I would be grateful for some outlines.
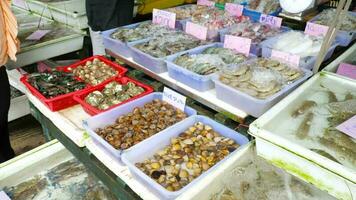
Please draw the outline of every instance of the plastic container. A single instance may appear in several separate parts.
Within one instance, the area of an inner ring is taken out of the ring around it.
[[[128,48],[127,43],[113,38],[110,36],[119,29],[123,28],[132,29],[136,28],[137,27],[141,24],[150,22],[151,21],[146,21],[144,22],[136,23],[121,27],[112,29],[102,32],[104,47],[109,50],[117,54],[127,58],[132,57],[132,52],[130,48]]]
[[[210,40],[215,42],[219,42],[220,38],[219,37],[219,30],[208,29],[207,36],[207,40]],[[189,20],[181,20],[180,23],[183,31],[186,32],[186,25],[188,21],[191,21]],[[220,29],[223,30],[227,28],[225,28]]]
[[[261,44],[262,48],[262,57],[268,58],[271,57],[273,43],[274,45],[277,41],[279,36],[275,36],[262,42]],[[317,56],[306,56],[308,57],[304,57],[300,58],[299,67],[302,68],[310,70],[312,70],[317,58]],[[334,42],[330,47],[327,52],[325,56],[324,61],[328,60],[332,55],[333,54],[335,49],[339,44],[336,42]]]
[[[208,75],[200,75],[182,67],[175,64],[174,61],[180,56],[186,53],[185,51],[184,53],[180,53],[173,56],[168,56],[166,60],[168,71],[169,76],[174,79],[187,85],[190,87],[202,92],[209,90],[214,88],[214,84],[212,80],[212,76],[213,77],[215,73]],[[223,43],[215,43],[213,44],[191,50],[187,52],[190,55],[199,54],[203,52],[206,48],[213,47],[223,47]],[[253,55],[251,55],[251,57],[256,57]]]
[[[115,123],[116,119],[120,116],[124,115],[133,111],[137,107],[143,107],[147,103],[151,102],[155,99],[163,99],[163,93],[152,93],[132,101],[103,113],[101,113],[88,119],[83,122],[83,126],[84,128],[90,136],[94,143],[97,144],[107,152],[120,161],[122,150],[118,150],[113,147],[101,137],[94,132],[98,128],[102,128],[108,125]],[[193,109],[187,106],[186,105],[184,112],[189,116],[196,115],[197,112]]]
[[[102,56],[94,56],[87,58],[71,65],[64,67],[59,67],[58,70],[61,70],[65,72],[71,72],[70,68],[72,70],[80,66],[81,65],[85,65],[85,63],[89,61],[93,61],[94,59],[98,59],[102,62],[115,69],[118,73],[116,76],[112,77],[101,83],[101,84],[109,82],[113,80],[117,77],[122,77],[128,70],[120,65],[111,61],[106,58]]]
[[[245,6],[244,5],[243,14],[245,16],[247,16],[251,18],[251,20],[255,21],[259,21],[260,19],[261,14],[263,14],[263,13],[253,10],[249,9]],[[278,8],[277,10],[268,14],[269,15],[274,16],[278,16],[279,14],[282,10],[282,8]]]
[[[262,48],[261,43],[252,42],[251,45],[250,49],[250,53],[255,55],[260,56],[262,55]],[[230,28],[219,31],[220,41],[222,43],[224,43],[225,39],[225,35],[228,35],[228,33],[231,27]],[[292,30],[288,27],[283,26],[281,27],[282,33],[287,31]],[[269,38],[264,39],[266,40]]]
[[[85,89],[69,93],[64,95],[60,95],[56,97],[49,99],[44,96],[35,88],[28,82],[28,77],[29,76],[25,75],[19,80],[26,86],[30,92],[44,104],[52,111],[54,112],[57,111],[67,108],[71,107],[77,104],[77,103],[73,98],[74,95],[78,93],[87,89],[88,88]]]
[[[343,156],[342,151],[344,147],[354,148],[339,140],[341,134],[331,138],[340,146],[336,149],[333,142],[322,144],[320,138],[324,138],[325,134],[322,130],[328,126],[327,121],[328,113],[321,107],[330,101],[330,92],[334,93],[339,101],[343,101],[348,93],[355,95],[356,87],[356,82],[352,80],[346,79],[324,72],[320,72],[314,76],[291,94],[276,105],[250,125],[249,132],[257,138],[257,146],[258,154],[283,169],[327,192],[339,199],[343,199],[350,200],[355,198],[356,192],[356,174],[355,165],[350,163],[354,155],[351,151],[345,150],[351,157]],[[295,135],[300,132],[299,128],[306,116],[301,115],[295,118],[291,115],[307,100],[315,101],[318,105],[311,110],[316,116],[310,121],[311,127],[307,133],[307,137],[302,140]],[[337,162],[326,154],[328,154],[340,162]],[[320,153],[314,149],[326,152]]]
[[[196,183],[208,176],[212,172],[219,168],[221,164],[228,160],[240,150],[244,145],[248,144],[248,139],[244,136],[227,127],[222,125],[215,121],[204,116],[192,116],[181,122],[169,128],[139,144],[127,151],[122,155],[122,161],[128,166],[130,171],[136,176],[140,179],[147,184],[147,187],[151,188],[159,194],[162,199],[173,199],[175,198],[188,189],[194,187]],[[173,192],[168,191],[148,176],[135,166],[135,163],[141,162],[148,158],[152,156],[158,151],[166,146],[170,144],[171,138],[174,138],[178,136],[196,123],[197,122],[201,122],[204,124],[209,125],[217,132],[223,136],[230,138],[240,145],[240,147],[202,174],[180,190]]]
[[[344,47],[349,45],[352,41],[356,39],[356,30],[352,31],[347,31],[339,30],[336,35],[335,40],[340,46],[344,46]],[[311,22],[315,22],[320,16],[318,15],[316,16],[309,21]],[[349,14],[356,16],[356,12],[353,12],[349,11]]]
[[[115,81],[120,84],[125,85],[130,82],[131,82],[138,86],[142,87],[145,91],[142,93],[138,95],[111,107],[107,109],[103,110],[101,110],[92,106],[85,101],[85,98],[91,93],[95,91],[102,91],[109,82],[105,84],[101,84],[97,86],[91,88],[78,94],[74,95],[74,100],[81,104],[81,105],[85,112],[92,116],[100,113],[105,112],[114,108],[122,105],[149,94],[153,92],[154,91],[151,87],[131,78],[125,77],[119,78],[119,77],[112,81]]]
[[[148,39],[144,39],[146,40],[136,41],[138,42],[133,42],[129,44],[129,48],[131,48],[133,52],[133,60],[139,64],[143,66],[156,73],[163,73],[167,71],[167,66],[165,60],[168,56],[165,57],[159,58],[157,58],[145,53],[138,49],[133,46],[135,45],[147,42],[150,40]],[[199,47],[199,46],[192,49],[191,50],[195,49],[202,47],[202,46]],[[189,51],[190,50],[185,50],[187,51],[183,51],[182,53],[185,53]],[[173,56],[177,54],[173,54],[172,55],[168,55],[170,56]],[[180,52],[176,53],[178,54],[182,52]]]
[[[216,92],[217,98],[244,111],[249,114],[257,118],[259,117],[277,103],[290,93],[301,84],[305,81],[311,76],[312,76],[312,72],[308,70],[300,69],[304,72],[304,76],[300,78],[294,82],[288,85],[285,85],[280,91],[273,95],[265,99],[260,99],[256,98],[234,88],[227,85],[223,83],[219,80],[218,75],[214,75],[213,80],[215,83]]]

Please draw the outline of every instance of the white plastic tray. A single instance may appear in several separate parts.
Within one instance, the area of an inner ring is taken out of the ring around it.
[[[356,93],[356,82],[323,72],[317,74],[287,97],[250,125],[249,132],[256,137],[259,141],[263,139],[269,142],[269,147],[272,146],[275,150],[268,150],[265,145],[259,146],[264,143],[257,142],[258,153],[278,166],[287,170],[299,177],[315,185],[319,188],[327,191],[335,197],[343,199],[352,199],[352,192],[354,197],[356,192],[356,170],[351,167],[344,164],[340,164],[308,149],[312,148],[326,148],[321,146],[317,146],[312,140],[297,140],[290,132],[296,124],[293,124],[295,119],[291,118],[291,113],[300,105],[302,101],[312,98],[312,94],[318,94],[319,90],[315,90],[316,85],[323,84],[331,88],[339,88],[334,91],[340,100],[341,96],[348,91]],[[288,152],[294,158],[283,156],[283,152]],[[332,153],[336,153],[331,149],[327,149]],[[313,100],[320,96],[314,96]],[[321,98],[317,101],[323,101]],[[320,124],[314,121],[316,125]],[[281,127],[288,127],[287,129]],[[285,149],[287,151],[280,151]]]
[[[30,114],[30,111],[28,99],[26,96],[27,95],[22,95],[11,100],[10,108],[9,112],[8,119],[9,122],[24,116]]]

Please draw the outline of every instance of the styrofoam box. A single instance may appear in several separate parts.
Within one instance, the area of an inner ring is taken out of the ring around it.
[[[214,84],[212,80],[212,76],[213,77],[215,73],[208,75],[200,75],[182,67],[175,64],[174,61],[180,56],[186,53],[190,55],[199,54],[203,52],[206,49],[210,47],[223,47],[223,43],[213,43],[213,44],[196,48],[187,52],[176,54],[172,56],[167,56],[166,60],[168,71],[169,76],[174,79],[187,85],[197,90],[202,91],[206,91],[214,88]],[[250,57],[257,57],[254,55],[250,55]]]
[[[346,31],[340,30],[337,32],[336,39],[335,37],[336,42],[338,42],[340,46],[348,46],[352,41],[356,39],[356,30],[352,31]],[[310,22],[314,22],[321,16],[319,15],[316,16],[310,20]],[[353,15],[351,16],[356,16],[356,12],[353,12],[349,11],[349,14]]]
[[[11,102],[9,112],[8,120],[9,122],[24,116],[30,114],[30,109],[28,99],[26,95],[23,95],[10,100],[12,101]]]
[[[134,47],[135,45],[147,42],[150,40],[148,39],[144,39],[146,40],[142,40],[128,44],[133,53],[132,56],[134,61],[143,66],[156,73],[163,73],[167,71],[167,65],[165,61],[165,60],[168,56],[160,58],[157,58],[145,53],[138,49]],[[190,50],[196,49],[201,47],[203,46],[199,46],[185,51],[181,51],[183,52],[181,53],[185,53],[189,51]],[[170,56],[177,55],[175,54],[171,54],[173,55],[168,55]],[[182,52],[180,52],[176,53],[178,54]]]
[[[195,187],[189,189],[177,198],[176,200],[199,200],[212,199],[223,192],[224,188],[229,188],[233,192],[235,197],[240,197],[239,195],[244,193],[244,191],[239,191],[240,187],[243,183],[250,183],[256,178],[254,177],[244,176],[244,173],[235,176],[234,172],[242,170],[252,162],[254,166],[258,164],[259,172],[262,171],[268,173],[272,172],[278,175],[275,180],[270,176],[271,181],[279,180],[281,178],[285,178],[285,183],[280,183],[285,186],[285,190],[280,191],[280,187],[273,191],[265,191],[268,192],[281,192],[282,197],[286,194],[290,193],[290,189],[287,184],[292,187],[296,186],[297,189],[300,186],[306,190],[298,190],[298,194],[293,194],[286,199],[283,200],[290,200],[303,196],[309,197],[310,196],[314,197],[313,199],[333,200],[334,198],[328,194],[315,188],[313,185],[296,181],[290,177],[293,176],[277,167],[271,166],[268,162],[257,156],[254,142],[250,142],[249,144],[241,148],[239,152],[231,156],[231,158],[222,163],[217,170],[216,170],[197,183]],[[235,181],[241,184],[232,185],[228,185],[229,183],[233,183],[237,177],[243,178]],[[266,182],[262,182],[259,186],[264,189]],[[274,200],[282,200],[281,198],[274,198]],[[251,183],[255,185],[260,183]],[[264,169],[267,165],[268,169]]]
[[[227,103],[243,110],[247,113],[255,117],[259,117],[268,110],[274,105],[290,93],[301,84],[305,81],[311,76],[312,76],[312,72],[308,70],[300,69],[304,72],[304,76],[300,78],[294,82],[288,85],[285,85],[280,91],[273,95],[265,99],[259,99],[251,96],[245,93],[223,83],[219,80],[218,75],[213,75],[213,80],[215,83],[217,98]]]
[[[142,22],[128,25],[117,28],[112,29],[102,32],[104,47],[109,50],[117,54],[127,58],[132,57],[132,53],[131,48],[128,48],[127,42],[125,42],[112,38],[111,35],[119,29],[125,28],[126,29],[133,29],[139,26],[140,24],[145,23],[149,23],[152,21],[144,21],[146,22]]]
[[[99,128],[104,128],[104,127],[115,123],[116,119],[121,116],[133,112],[134,108],[141,107],[155,99],[159,99],[162,100],[164,94],[160,93],[152,93],[150,94],[135,100],[127,103],[123,105],[112,109],[106,112],[98,114],[98,115],[91,117],[83,122],[83,126],[84,128],[90,136],[94,143],[98,145],[104,149],[114,157],[120,161],[120,156],[123,150],[117,150],[101,137],[95,133],[95,130]],[[184,112],[189,116],[196,115],[196,111],[190,107],[186,106]]]
[[[345,78],[350,78],[337,74],[337,72],[338,68],[341,63],[356,63],[356,59],[355,55],[356,51],[356,44],[355,44],[352,46],[345,52],[328,65],[323,69],[323,71],[332,73],[333,74],[337,76]]]
[[[260,56],[262,53],[262,45],[261,47],[260,43],[252,42],[251,44],[250,53],[255,55]],[[224,29],[219,31],[220,41],[222,43],[224,43],[225,39],[225,36],[228,35],[229,30],[233,27],[229,27],[231,28]],[[290,30],[292,30],[288,27],[282,26],[281,29],[282,29],[282,33],[287,31]],[[265,40],[268,39],[267,37]]]
[[[277,36],[270,38],[266,40],[261,43],[262,49],[262,56],[267,58],[271,57],[273,43],[274,45],[277,41],[279,36],[277,34]],[[310,70],[312,70],[317,58],[317,56],[307,56],[309,57],[304,57],[300,58],[299,67]],[[323,61],[325,61],[331,57],[335,49],[339,44],[336,42],[334,42],[330,47],[327,52]]]
[[[292,118],[291,113],[306,100],[313,100],[321,103],[329,101],[327,92],[318,92],[320,88],[327,87],[338,96],[341,101],[344,97],[338,95],[344,95],[348,92],[356,92],[356,82],[348,79],[341,78],[337,76],[323,72],[319,72],[304,84],[250,125],[249,132],[258,139],[257,145],[258,153],[278,166],[291,172],[302,179],[313,184],[322,190],[325,190],[337,198],[349,200],[356,196],[356,170],[334,161],[316,152],[309,149],[314,148],[321,148],[328,151],[333,154],[337,152],[331,148],[324,147],[312,139],[317,137],[309,133],[309,137],[303,140],[298,139],[292,134],[296,133],[299,123],[294,120],[302,120],[304,119]],[[312,125],[317,125],[321,126],[323,122],[320,123],[313,121]],[[316,128],[314,132],[320,132]],[[320,119],[316,115],[316,120]]]
[[[217,122],[204,116],[195,115],[195,116],[190,117],[179,123],[175,125],[137,145],[129,150],[124,152],[122,156],[122,161],[128,166],[130,171],[136,176],[147,184],[147,186],[151,188],[155,191],[164,199],[171,199],[175,198],[188,189],[193,187],[198,181],[209,175],[209,173],[215,170],[224,162],[231,158],[234,154],[238,153],[241,148],[248,143],[248,139],[244,136],[225,126],[220,124]],[[156,182],[135,166],[135,163],[142,162],[152,156],[158,151],[166,146],[170,144],[171,138],[179,137],[178,136],[192,126],[198,122],[202,122],[203,124],[211,126],[214,130],[223,136],[233,139],[240,147],[195,179],[190,183],[181,189],[177,191],[173,192],[168,191]]]

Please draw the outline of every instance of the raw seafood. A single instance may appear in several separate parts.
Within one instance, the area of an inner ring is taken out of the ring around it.
[[[35,88],[44,96],[47,98],[53,98],[62,95],[66,94],[83,89],[87,86],[86,85],[85,83],[76,79],[72,73],[67,73],[54,70],[50,72],[38,73],[30,74],[27,80],[34,88]]]
[[[247,6],[247,8],[266,14],[268,14],[277,11],[280,6],[279,1],[277,0],[250,0]]]
[[[226,34],[228,35],[232,35],[241,37],[250,38],[252,41],[252,43],[259,43],[263,41],[267,38],[275,36],[283,31],[279,28],[275,28],[268,25],[256,22],[252,22],[251,20],[245,20],[231,27],[230,27]]]
[[[135,85],[134,83],[130,82],[124,85],[122,85],[115,81],[108,83],[102,91],[95,91],[89,94],[85,97],[85,101],[92,106],[97,108],[101,110],[104,110],[109,108],[120,103],[140,94],[144,92],[143,88]]]
[[[331,23],[335,16],[335,9],[326,9],[328,10],[323,10],[317,18],[313,23],[315,23],[323,25],[328,25]],[[347,13],[344,19],[341,23],[340,28],[340,30],[345,31],[356,31],[356,15],[352,15],[351,13]]]
[[[182,120],[188,116],[184,112],[167,103],[157,99],[153,101],[148,103],[147,103],[142,107],[135,108],[133,111],[125,115],[119,117],[114,124],[95,130],[95,132],[109,143],[116,149],[120,149],[124,150],[129,148],[136,144],[153,135]]]
[[[200,75],[208,75],[220,70],[220,69],[229,64],[236,64],[241,63],[247,60],[247,57],[241,54],[239,54],[230,49],[223,48],[219,47],[210,47],[206,49],[200,54],[195,54],[191,55],[187,54],[184,54],[178,57],[174,62],[176,65],[183,67]]]
[[[144,39],[150,37],[154,35],[160,35],[167,34],[171,32],[172,31],[163,26],[155,24],[153,24],[150,22],[143,22],[136,27],[134,28],[119,28],[113,33],[111,35],[112,38],[125,42],[131,42]]]
[[[160,37],[155,37],[151,38],[148,42],[141,43],[134,46],[136,48],[144,52],[145,53],[157,58],[161,58],[164,57],[180,52],[187,50],[206,44],[208,42],[198,40],[192,36],[189,35],[179,31],[175,31],[177,32],[172,32],[171,34],[162,36]]]
[[[206,10],[209,8],[205,6],[201,6],[194,4],[189,4],[191,5],[187,5],[176,7],[166,9],[166,11],[172,12],[176,14],[176,20],[181,20],[190,18],[193,14],[194,13],[199,11],[200,13],[200,10]]]
[[[110,78],[114,77],[118,75],[118,72],[112,67],[103,62],[96,58],[94,58],[93,61],[88,61],[83,65],[73,68],[68,68],[69,71],[71,71],[77,76],[81,79],[88,83],[92,85],[97,85],[105,81]]]
[[[281,90],[284,85],[289,84],[302,77],[303,76],[303,72],[297,69],[295,69],[286,64],[279,62],[279,61],[262,58],[259,58],[239,65],[226,68],[221,71],[219,79],[222,83],[226,84],[251,96],[261,99],[265,99],[275,94]]]
[[[179,190],[188,184],[239,147],[234,140],[224,137],[215,131],[208,125],[198,122],[176,138],[172,138],[171,142],[168,146],[156,153],[153,157],[148,159],[141,163],[134,164],[145,173],[169,191],[175,191]]]
[[[309,56],[316,56],[319,52],[323,41],[323,37],[312,36],[296,31],[289,31],[273,38],[271,38],[271,44],[268,44],[269,48],[275,49],[283,52],[287,52],[293,54],[299,55],[301,58]]]

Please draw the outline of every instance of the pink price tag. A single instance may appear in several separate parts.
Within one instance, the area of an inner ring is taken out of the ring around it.
[[[12,4],[23,9],[27,9],[27,6],[25,1],[23,0],[13,0],[12,2],[14,3]]]
[[[299,55],[291,54],[286,52],[282,52],[277,50],[272,50],[271,54],[271,58],[273,58],[279,60],[279,61],[288,63],[297,68],[299,67],[300,56]]]
[[[355,140],[356,138],[356,115],[354,116],[348,120],[336,127],[336,129],[337,129],[342,132],[354,138]]]
[[[38,30],[34,32],[32,34],[26,38],[26,40],[39,40],[43,37],[50,32],[52,31],[50,30]]]
[[[11,200],[4,191],[0,191],[0,200]]]
[[[187,22],[186,25],[186,33],[187,33],[201,40],[206,40],[207,38],[208,31],[207,27],[202,26],[191,22]]]
[[[321,25],[309,22],[307,24],[304,32],[309,35],[316,36],[325,36],[329,28],[328,26]]]
[[[176,20],[176,14],[171,12],[166,11],[157,9],[153,9],[153,23],[155,24],[159,24],[173,29],[175,28]]]
[[[341,63],[338,68],[337,73],[338,74],[351,78],[356,80],[356,65],[353,65],[345,63]]]
[[[198,0],[197,3],[197,5],[210,6],[211,7],[215,6],[215,3],[211,1],[207,0]]]
[[[235,50],[240,53],[244,54],[247,56],[248,56],[250,51],[251,45],[251,39],[247,38],[234,36],[230,35],[226,35],[225,38],[224,44],[224,48],[227,48]]]
[[[225,9],[230,15],[235,16],[242,16],[243,10],[243,6],[241,5],[230,3],[226,3],[225,5]]]
[[[264,14],[261,14],[260,19],[260,21],[261,23],[271,25],[269,26],[280,28],[282,24],[282,18],[277,17]]]

